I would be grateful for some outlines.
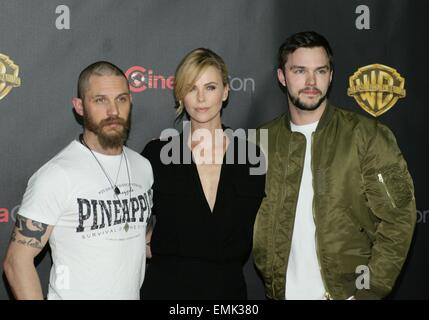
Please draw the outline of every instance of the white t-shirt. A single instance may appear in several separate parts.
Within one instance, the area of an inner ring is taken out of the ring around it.
[[[305,135],[307,143],[306,146],[304,166],[299,193],[295,219],[290,253],[286,276],[286,288],[285,297],[289,300],[313,300],[324,299],[325,290],[320,271],[316,250],[315,225],[313,215],[313,195],[314,193],[312,181],[311,156],[312,134],[316,129],[318,122],[299,126],[291,123],[291,130],[299,132]]]
[[[126,156],[118,155],[111,156],[93,152],[114,183],[117,175],[117,184],[121,193],[116,196],[106,176],[90,151],[79,142],[73,141],[57,155],[43,166],[30,178],[19,212],[24,217],[54,226],[49,241],[52,252],[53,264],[50,275],[48,299],[139,299],[139,291],[144,278],[146,257],[145,242],[146,224],[151,214],[153,174],[149,161],[127,147],[123,148]]]

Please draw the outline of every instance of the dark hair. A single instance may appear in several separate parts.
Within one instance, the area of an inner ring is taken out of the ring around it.
[[[278,68],[283,70],[288,58],[288,55],[292,53],[299,48],[306,48],[323,47],[327,53],[331,70],[333,70],[333,53],[331,48],[326,38],[323,36],[313,31],[307,31],[305,32],[301,32],[294,34],[287,38],[284,42],[280,47],[278,53]]]
[[[116,76],[120,76],[124,77],[125,81],[128,83],[127,77],[121,69],[115,65],[109,62],[105,61],[98,61],[86,67],[80,74],[78,80],[77,94],[78,98],[83,99],[88,86],[89,79],[92,75],[101,76],[107,76],[111,75]]]

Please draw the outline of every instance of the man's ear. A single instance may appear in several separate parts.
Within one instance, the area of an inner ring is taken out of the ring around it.
[[[75,111],[78,115],[83,116],[84,111],[83,110],[83,103],[82,99],[75,97],[72,99],[72,103]]]
[[[286,87],[286,82],[284,73],[282,69],[278,68],[277,71],[277,77],[279,82],[285,87]]]

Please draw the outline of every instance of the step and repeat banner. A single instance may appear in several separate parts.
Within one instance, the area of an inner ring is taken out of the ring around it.
[[[429,88],[427,78],[426,22],[429,17],[425,1],[393,0],[350,1],[338,0],[304,0],[298,1],[276,0],[184,0],[178,1],[156,0],[93,0],[89,1],[67,0],[0,0],[0,184],[0,259],[3,260],[27,182],[32,174],[80,133],[81,129],[73,114],[71,100],[76,94],[77,77],[84,67],[98,60],[109,60],[126,71],[133,97],[132,123],[128,146],[140,152],[148,141],[158,136],[166,128],[181,129],[181,123],[176,123],[172,88],[176,66],[185,54],[197,47],[210,48],[224,58],[229,69],[231,91],[228,105],[223,113],[223,123],[233,128],[254,128],[286,111],[287,99],[280,89],[276,77],[276,54],[279,46],[287,36],[295,32],[313,30],[323,34],[331,43],[334,53],[335,70],[330,102],[370,117],[376,117],[394,132],[414,179],[417,203],[417,226],[409,257],[390,299],[429,299],[429,258],[428,135],[426,131],[429,116],[427,95]],[[250,259],[245,267],[250,299],[264,299],[263,287]],[[45,250],[35,261],[46,294],[51,259],[49,250]],[[0,300],[13,298],[1,267]]]

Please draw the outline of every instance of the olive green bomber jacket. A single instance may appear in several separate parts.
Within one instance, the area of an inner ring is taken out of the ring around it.
[[[314,197],[313,202],[313,213],[316,229],[316,247],[322,278],[328,295],[333,299],[345,299],[353,295],[358,299],[378,299],[387,295],[391,290],[406,258],[412,237],[416,219],[416,212],[413,183],[393,134],[387,127],[372,119],[334,107],[328,104],[312,138],[312,166]],[[261,205],[255,223],[253,252],[255,263],[263,278],[267,297],[274,299],[285,299],[286,274],[299,189],[303,168],[306,145],[305,136],[297,132],[290,132],[290,116],[286,113],[259,129],[268,129],[268,146],[261,145],[268,159],[268,167],[266,181],[266,196]],[[369,289],[356,285],[358,266],[368,266]]]

